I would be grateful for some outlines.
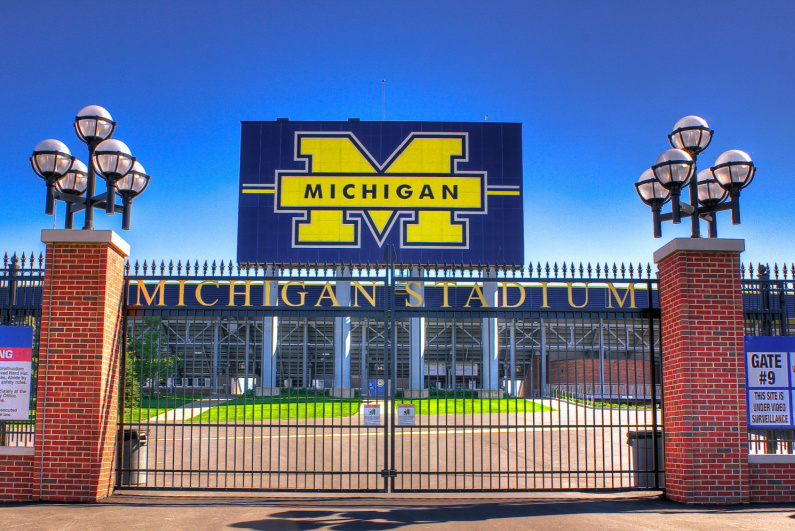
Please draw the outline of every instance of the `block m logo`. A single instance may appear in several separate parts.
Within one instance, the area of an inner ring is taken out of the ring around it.
[[[485,172],[458,171],[458,163],[467,161],[468,137],[466,133],[411,133],[383,164],[379,164],[352,133],[296,132],[295,145],[295,160],[306,162],[304,171],[277,171],[273,185],[244,185],[243,193],[271,193],[275,195],[274,212],[293,215],[292,247],[361,247],[361,220],[363,220],[380,247],[399,219],[402,247],[431,248],[469,248],[468,220],[461,215],[487,214],[487,176]]]

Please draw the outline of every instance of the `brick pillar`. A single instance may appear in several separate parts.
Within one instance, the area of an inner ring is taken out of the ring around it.
[[[749,481],[744,370],[743,311],[741,292],[739,254],[745,249],[743,240],[691,239],[675,239],[653,254],[660,272],[659,289],[662,324],[662,380],[665,404],[665,484],[667,498],[686,503],[747,503],[749,499]]]
[[[129,253],[129,245],[112,231],[43,230],[42,240],[47,246],[45,278],[40,331],[33,498],[52,501],[96,501],[110,495],[113,489],[118,405],[118,391],[122,335],[121,318],[125,258]]]

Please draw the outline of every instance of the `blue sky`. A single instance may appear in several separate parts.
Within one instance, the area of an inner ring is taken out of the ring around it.
[[[5,192],[0,221],[0,252],[41,252],[40,231],[54,223],[44,212],[45,188],[28,163],[34,145],[46,138],[59,138],[85,161],[85,149],[71,126],[77,111],[90,103],[105,106],[119,124],[114,137],[124,141],[152,176],[151,185],[133,204],[132,230],[121,234],[132,246],[132,259],[233,259],[236,253],[240,121],[288,117],[294,120],[380,120],[382,115],[381,80],[386,79],[386,120],[494,121],[523,122],[525,197],[525,256],[533,261],[650,262],[654,251],[672,238],[689,236],[689,224],[663,224],[663,239],[653,239],[650,210],[639,201],[632,184],[668,145],[666,136],[681,116],[702,115],[716,132],[711,146],[699,158],[699,169],[707,168],[725,150],[738,148],[750,153],[758,168],[756,179],[741,195],[742,225],[732,227],[727,212],[719,215],[719,236],[747,240],[743,261],[794,262],[793,166],[795,61],[794,2],[700,2],[372,1],[286,2],[3,2],[0,7],[0,105],[4,126],[0,132],[0,176]],[[121,217],[96,213],[95,228],[121,231]]]

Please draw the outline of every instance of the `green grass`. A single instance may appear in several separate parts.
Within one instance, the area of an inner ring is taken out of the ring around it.
[[[407,404],[413,404],[415,408],[415,414],[420,415],[469,414],[494,413],[530,413],[554,410],[551,408],[528,400],[511,398],[505,399],[496,399],[430,398],[428,399],[402,400],[398,403]]]
[[[189,396],[166,394],[158,394],[160,395],[143,396],[138,407],[124,411],[124,423],[141,422],[164,413],[195,401],[202,400],[202,396]]]
[[[560,392],[553,398],[558,398],[564,400],[597,408],[622,409],[652,409],[650,404],[607,401],[582,399],[572,394]],[[657,409],[661,408],[659,400],[657,403]]]
[[[276,421],[283,420],[350,417],[358,414],[362,403],[361,399],[337,399],[323,396],[317,397],[248,397],[235,399],[214,407],[187,421],[196,423]],[[420,415],[499,413],[531,413],[545,411],[552,411],[552,408],[521,399],[493,399],[431,398],[412,400],[398,400],[397,404],[415,404],[415,414]]]
[[[338,399],[327,397],[254,397],[247,396],[232,400],[210,409],[202,414],[189,419],[189,422],[232,422],[278,420],[304,419],[342,417],[349,417],[357,414],[361,405],[361,399]]]

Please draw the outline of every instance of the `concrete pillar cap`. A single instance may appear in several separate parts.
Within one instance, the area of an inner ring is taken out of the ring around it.
[[[44,244],[53,243],[103,243],[108,244],[119,252],[123,257],[128,257],[130,252],[130,245],[115,232],[110,230],[93,230],[43,229],[41,239]]]
[[[740,239],[690,238],[677,238],[672,240],[656,251],[653,255],[653,262],[658,263],[676,252],[682,251],[703,252],[711,252],[718,253],[722,252],[739,253],[743,252],[745,248],[744,240]]]

